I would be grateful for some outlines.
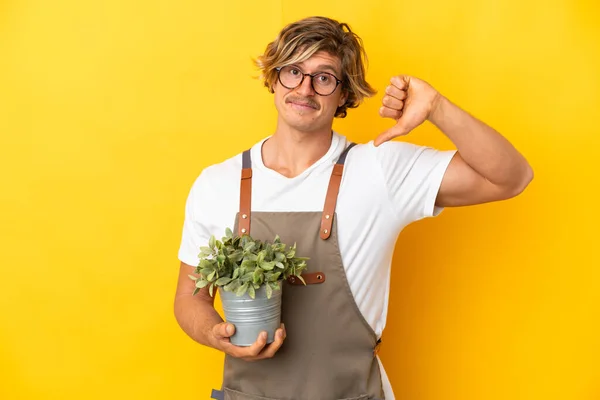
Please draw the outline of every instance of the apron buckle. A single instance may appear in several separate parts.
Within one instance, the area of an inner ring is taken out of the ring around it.
[[[379,339],[378,339],[374,349],[373,352],[375,358],[379,353],[381,348],[382,341],[381,338]]]

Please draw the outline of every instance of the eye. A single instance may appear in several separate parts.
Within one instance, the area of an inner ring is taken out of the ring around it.
[[[299,70],[294,68],[290,68],[289,71],[290,75],[296,76],[300,74],[300,71]]]
[[[321,74],[317,76],[317,79],[319,83],[323,83],[324,84],[329,83],[329,82],[331,79],[332,78],[325,74]]]

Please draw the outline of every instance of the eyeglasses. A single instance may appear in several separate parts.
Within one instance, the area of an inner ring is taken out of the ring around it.
[[[323,72],[312,74],[304,73],[298,68],[294,66],[285,66],[276,68],[278,72],[278,79],[282,86],[288,89],[294,89],[300,86],[306,76],[310,76],[312,89],[319,95],[324,96],[328,96],[335,92],[338,85],[343,82],[334,75],[329,73]]]

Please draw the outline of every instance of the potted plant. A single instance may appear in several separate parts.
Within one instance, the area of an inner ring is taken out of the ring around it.
[[[214,296],[215,287],[220,293],[226,321],[236,325],[236,332],[230,339],[232,344],[240,346],[249,346],[255,342],[260,332],[265,330],[268,334],[267,344],[274,340],[274,333],[281,323],[281,301],[282,281],[293,275],[306,284],[301,275],[307,266],[307,257],[296,257],[296,244],[289,246],[283,243],[277,234],[272,242],[253,239],[250,235],[234,236],[231,229],[227,228],[225,235],[220,242],[212,235],[207,246],[200,247],[199,263],[194,272],[200,276],[188,275],[196,283],[195,296],[200,289],[208,286],[209,296]]]

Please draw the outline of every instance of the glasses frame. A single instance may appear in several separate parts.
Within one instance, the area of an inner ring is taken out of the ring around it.
[[[312,79],[310,79],[311,86],[314,92],[319,95],[324,97],[332,95],[336,91],[338,86],[343,82],[333,74],[326,72],[320,72],[309,74],[310,73],[305,73],[299,68],[295,66],[291,65],[287,65],[285,66],[275,68],[278,73],[278,80],[282,86],[290,90],[295,89],[302,85],[305,77],[308,76]],[[333,77],[336,81],[336,85],[334,89],[328,94],[322,94],[318,92],[315,88],[314,83],[314,79],[316,76],[325,74]],[[280,72],[284,67],[293,67],[297,69],[302,75],[301,79],[297,85],[293,87],[289,87],[284,84],[281,79]]]

